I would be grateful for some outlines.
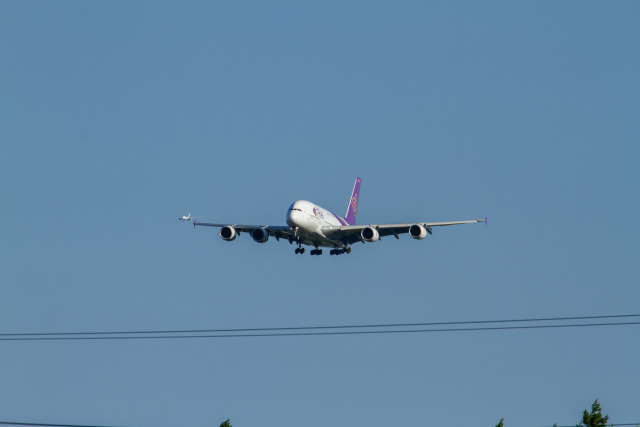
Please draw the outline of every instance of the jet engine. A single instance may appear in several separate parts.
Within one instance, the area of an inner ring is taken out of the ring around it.
[[[374,242],[378,240],[380,236],[379,235],[378,231],[374,228],[370,227],[366,227],[362,230],[361,235],[362,239],[368,242]]]
[[[237,235],[237,234],[234,228],[230,226],[225,226],[220,229],[220,233],[219,233],[221,238],[226,241],[232,241],[236,239]]]
[[[426,228],[418,224],[412,224],[409,229],[409,233],[412,238],[420,240],[425,238],[426,237],[428,232]]]
[[[264,243],[268,241],[269,235],[268,231],[262,228],[256,228],[251,232],[251,236],[255,242],[260,243]]]

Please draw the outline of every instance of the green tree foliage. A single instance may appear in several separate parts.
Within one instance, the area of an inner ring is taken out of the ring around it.
[[[231,423],[230,425],[230,421],[228,418],[227,420],[222,423],[221,423],[220,427],[232,427]]]
[[[592,406],[592,410],[590,414],[586,409],[583,414],[582,421],[577,427],[602,427],[606,426],[609,416],[607,415],[603,417],[601,411],[601,406],[596,399]]]
[[[592,405],[592,410],[589,414],[587,410],[584,411],[581,423],[575,427],[606,427],[609,417],[608,415],[602,416],[601,410],[601,406],[597,399]],[[504,427],[504,419],[503,417],[495,427]],[[557,427],[557,423],[554,423],[553,427]],[[226,427],[225,425],[220,427]]]

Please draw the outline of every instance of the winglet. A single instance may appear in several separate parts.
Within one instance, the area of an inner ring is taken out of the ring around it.
[[[194,219],[193,224],[195,229],[197,223],[197,219],[198,218]]]
[[[358,205],[359,194],[360,190],[361,178],[357,177],[355,182],[353,190],[345,217],[346,222],[351,226],[355,225]]]
[[[488,225],[487,218],[489,217],[485,217],[485,221],[484,219],[485,225]]]

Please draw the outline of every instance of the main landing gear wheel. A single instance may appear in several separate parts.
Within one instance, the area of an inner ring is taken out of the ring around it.
[[[322,255],[322,250],[320,249],[310,250],[310,255]]]
[[[305,248],[296,248],[295,251],[296,254],[304,254],[305,250]]]
[[[334,249],[330,251],[330,255],[340,255],[345,253],[349,253],[351,252],[351,248],[349,246],[348,248]]]

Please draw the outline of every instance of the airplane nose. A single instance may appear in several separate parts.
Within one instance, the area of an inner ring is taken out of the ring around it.
[[[291,209],[287,212],[287,214],[286,221],[289,226],[292,227],[300,226],[301,218],[302,220],[301,212],[297,210]]]

